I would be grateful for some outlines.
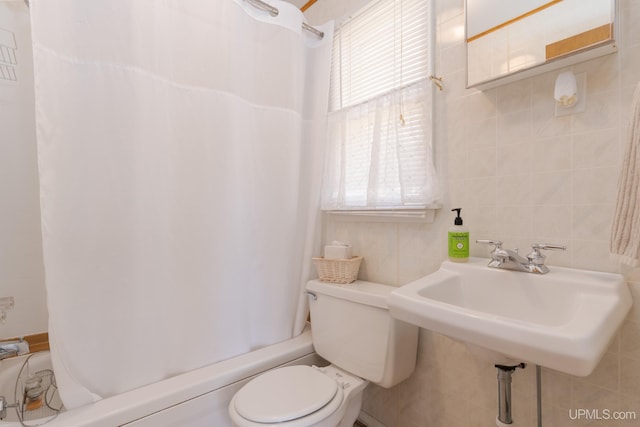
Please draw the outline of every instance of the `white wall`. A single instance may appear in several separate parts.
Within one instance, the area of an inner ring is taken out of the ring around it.
[[[2,210],[0,214],[0,297],[13,296],[15,300],[15,308],[7,311],[6,323],[0,325],[0,339],[33,334],[47,331],[47,317],[39,207],[39,195],[35,127],[35,112],[31,42],[28,10],[22,1],[0,1],[0,27],[4,41],[13,34],[15,38],[15,52],[17,64],[9,64],[0,58],[0,66],[13,67],[17,81],[0,78],[0,206]],[[5,46],[5,61],[10,47]]]
[[[365,6],[370,3],[370,0],[319,0],[305,12],[305,16],[311,25],[319,25],[330,20],[334,20],[338,23],[347,18],[352,14],[358,11]]]

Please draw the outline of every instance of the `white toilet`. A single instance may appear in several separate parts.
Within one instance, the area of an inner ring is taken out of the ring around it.
[[[392,318],[389,313],[387,298],[393,287],[374,283],[359,281],[345,285],[330,284],[315,280],[307,283],[306,289],[310,297],[311,322],[313,342],[316,352],[332,364],[322,368],[303,365],[292,366],[274,369],[253,379],[236,393],[229,405],[229,411],[234,427],[264,427],[268,425],[276,425],[280,427],[352,427],[360,411],[363,391],[369,381],[386,388],[392,387],[410,376],[414,369],[417,355],[418,327]]]

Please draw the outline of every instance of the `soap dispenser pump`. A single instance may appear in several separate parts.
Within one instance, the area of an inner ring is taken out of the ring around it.
[[[460,216],[461,208],[456,208],[451,210],[457,212],[457,216],[454,221],[454,225],[448,230],[448,254],[450,261],[457,262],[467,262],[469,257],[469,231],[467,227],[463,226],[463,218]]]

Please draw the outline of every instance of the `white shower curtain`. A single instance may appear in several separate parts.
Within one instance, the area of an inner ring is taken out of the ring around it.
[[[322,42],[301,28],[303,15],[288,2],[269,0],[281,13],[275,19],[240,0],[31,0],[34,52],[38,145],[45,265],[53,359],[63,401],[69,409],[285,339],[302,331],[306,312],[303,285],[311,273],[309,261],[315,251],[320,177],[328,88],[332,23],[321,28],[326,34]]]

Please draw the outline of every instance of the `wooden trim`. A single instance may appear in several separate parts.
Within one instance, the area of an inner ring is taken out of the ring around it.
[[[318,1],[316,0],[310,0],[299,9],[303,12],[304,12],[308,9],[314,4]]]
[[[545,46],[546,54],[546,60],[550,60],[581,49],[601,42],[611,40],[613,32],[612,24],[610,23],[584,32],[550,44]]]
[[[492,32],[494,32],[511,24],[527,17],[535,14],[541,11],[562,1],[563,0],[553,0],[549,2],[532,10],[514,18],[489,29],[476,35],[472,36],[467,39],[467,43],[471,42],[484,36]]]
[[[29,343],[30,353],[48,350],[50,349],[48,337],[48,332],[21,337]],[[20,339],[21,338],[17,337],[13,338],[0,340],[0,342],[7,341],[12,341]]]
[[[30,352],[36,352],[48,350],[50,349],[48,335],[48,333],[44,333],[36,334],[23,337],[29,344],[30,348]]]

